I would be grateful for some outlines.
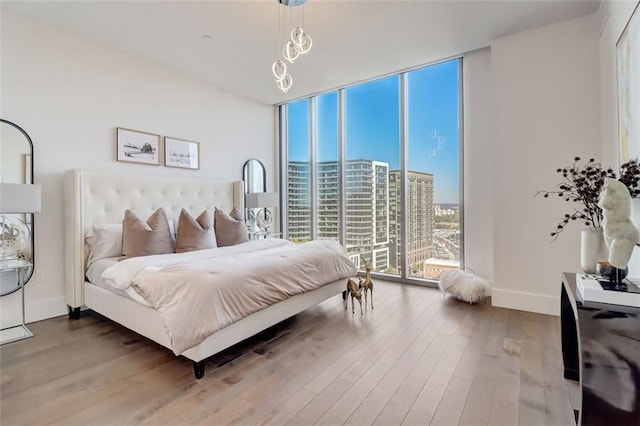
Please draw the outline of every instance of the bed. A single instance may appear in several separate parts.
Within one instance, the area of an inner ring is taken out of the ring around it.
[[[125,209],[130,209],[141,215],[148,215],[160,207],[164,208],[170,217],[178,217],[182,207],[194,212],[215,207],[228,211],[235,207],[242,210],[244,205],[243,183],[239,181],[228,182],[160,177],[133,176],[76,170],[68,170],[65,174],[65,297],[71,319],[79,318],[81,307],[86,307],[172,350],[172,343],[160,311],[108,288],[87,281],[87,247],[84,242],[94,224],[121,224]],[[194,373],[197,380],[205,375],[205,359],[269,327],[342,292],[345,287],[345,280],[340,279],[324,283],[319,287],[290,297],[251,314],[218,330],[198,344],[179,354],[193,361]]]

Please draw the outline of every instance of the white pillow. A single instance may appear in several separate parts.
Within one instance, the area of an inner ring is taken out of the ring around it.
[[[100,224],[92,226],[92,232],[86,239],[89,251],[88,262],[87,266],[97,260],[105,258],[118,257],[122,256],[122,224]]]

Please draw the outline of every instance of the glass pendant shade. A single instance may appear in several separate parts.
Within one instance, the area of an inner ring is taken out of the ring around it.
[[[300,54],[304,54],[308,53],[311,49],[312,45],[312,40],[310,36],[306,33],[305,32],[297,45]]]
[[[291,32],[291,40],[296,46],[300,54],[305,54],[309,52],[312,46],[312,40],[310,36],[300,27],[295,27]]]
[[[283,51],[283,56],[288,62],[293,63],[298,58],[299,54],[300,54],[297,46],[294,42],[290,41],[284,46]]]
[[[0,257],[4,259],[9,258],[17,258],[19,254],[26,248],[30,241],[30,233],[29,229],[23,221],[14,216],[0,215]]]
[[[292,79],[291,75],[287,74],[286,74],[284,78],[278,81],[277,80],[277,85],[280,90],[284,93],[288,92],[292,85]]]
[[[280,60],[278,60],[273,63],[272,68],[272,72],[275,79],[277,81],[284,79],[287,73],[287,68],[285,63]]]

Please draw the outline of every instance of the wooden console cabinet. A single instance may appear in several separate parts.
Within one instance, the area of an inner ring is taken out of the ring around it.
[[[576,287],[576,275],[572,273],[564,273],[562,277],[561,296],[561,318],[562,348],[565,378],[580,381],[581,397],[581,406],[578,419],[578,425],[586,426],[593,425],[627,425],[640,426],[640,309],[618,305],[583,302],[577,298]]]

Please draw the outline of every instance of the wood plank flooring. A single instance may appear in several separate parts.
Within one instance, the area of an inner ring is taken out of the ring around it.
[[[29,325],[36,337],[0,347],[0,425],[64,424],[189,424],[390,425],[394,424],[413,425],[573,425],[571,398],[576,387],[563,379],[558,318],[496,308],[487,304],[474,306],[449,300],[433,289],[375,281],[376,306],[362,315],[344,310],[339,295],[209,359],[205,378],[195,381],[190,361],[88,310],[77,322],[60,317]]]

